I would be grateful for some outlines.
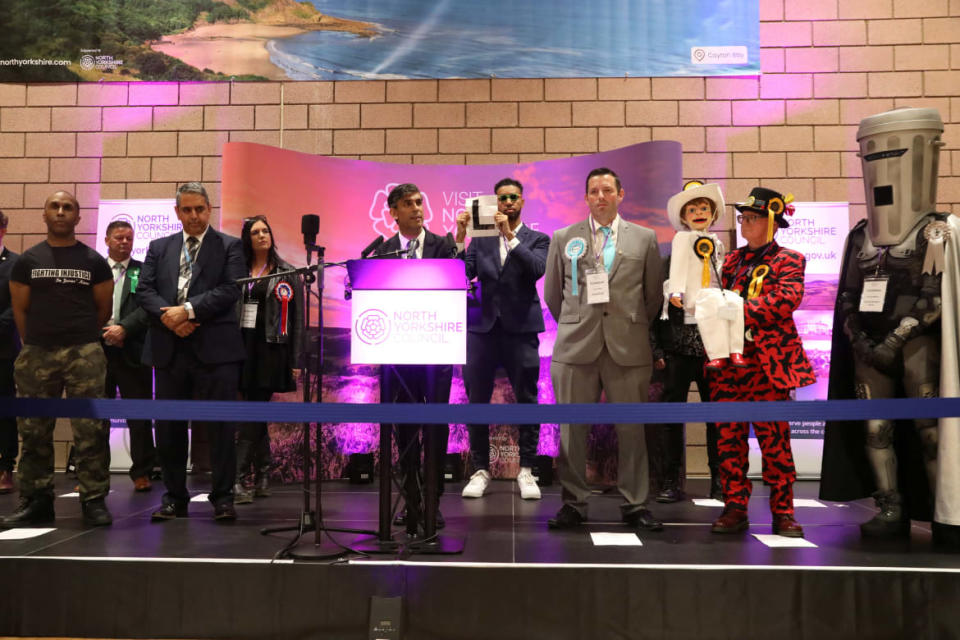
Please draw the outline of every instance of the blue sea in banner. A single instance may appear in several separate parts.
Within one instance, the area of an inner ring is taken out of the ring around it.
[[[759,73],[758,0],[627,0],[584,2],[580,0],[311,0],[319,11],[333,16],[375,23],[382,29],[382,35],[368,39],[341,32],[317,31],[269,42],[271,60],[296,79],[489,78],[749,75]],[[710,64],[712,49],[705,58],[698,48],[742,47],[746,57],[742,64]]]

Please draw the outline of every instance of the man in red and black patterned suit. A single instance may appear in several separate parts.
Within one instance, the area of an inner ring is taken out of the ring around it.
[[[784,197],[776,191],[755,187],[746,202],[736,204],[742,236],[748,244],[728,254],[722,269],[723,288],[740,293],[744,299],[745,339],[744,367],[728,366],[711,372],[711,396],[714,401],[780,401],[789,399],[790,390],[814,383],[815,375],[803,349],[792,315],[803,298],[805,259],[802,254],[779,246],[773,239],[777,228],[789,226],[783,214],[792,215],[791,196]],[[782,536],[803,537],[803,529],[794,518],[792,485],[796,477],[787,422],[752,422],[763,456],[763,479],[770,487],[770,506],[773,517],[773,532]],[[734,533],[748,528],[747,507],[753,483],[747,478],[749,422],[718,423],[720,470],[725,506],[723,513],[713,524],[714,533]]]

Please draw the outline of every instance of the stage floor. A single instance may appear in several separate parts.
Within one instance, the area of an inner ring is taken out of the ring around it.
[[[816,501],[817,482],[797,482],[794,496],[807,506],[797,506],[796,515],[814,548],[770,548],[751,534],[771,534],[766,487],[756,482],[749,510],[751,523],[748,533],[725,535],[711,534],[709,527],[721,508],[695,505],[690,498],[704,498],[706,480],[688,480],[688,500],[673,504],[651,504],[651,510],[666,523],[663,532],[639,532],[640,546],[595,546],[591,533],[625,533],[629,530],[619,522],[618,495],[597,493],[591,500],[588,524],[579,530],[549,531],[546,522],[560,506],[559,486],[546,487],[542,501],[522,501],[514,481],[494,481],[484,498],[467,500],[458,495],[462,485],[450,485],[440,504],[447,523],[440,536],[464,539],[464,553],[455,555],[347,555],[352,563],[395,560],[502,565],[635,565],[646,566],[824,568],[960,571],[960,555],[939,553],[932,548],[929,523],[914,522],[910,539],[883,541],[862,539],[857,525],[873,515],[872,500],[841,503]],[[298,486],[274,486],[273,496],[237,507],[238,520],[232,523],[215,523],[208,501],[191,502],[189,518],[151,524],[150,513],[158,506],[162,489],[158,482],[150,493],[135,493],[127,476],[114,474],[108,505],[115,519],[112,527],[93,529],[82,526],[77,495],[70,496],[75,480],[58,473],[55,530],[26,540],[0,540],[0,557],[180,560],[203,559],[270,561],[294,534],[260,535],[262,527],[294,525],[304,500]],[[377,500],[376,485],[351,485],[343,480],[323,483],[324,522],[330,526],[376,530]],[[17,495],[0,496],[0,514],[14,511]],[[332,536],[347,547],[365,536],[336,532]],[[201,494],[205,489],[205,476],[192,476],[191,489]]]
[[[590,522],[579,530],[549,532],[546,522],[559,508],[559,487],[547,487],[542,501],[521,501],[515,482],[495,481],[485,498],[464,501],[459,494],[462,485],[449,485],[440,505],[448,523],[441,536],[465,541],[464,552],[457,555],[395,553],[366,556],[355,554],[320,563],[276,558],[293,534],[260,535],[260,528],[297,524],[303,499],[298,486],[274,487],[274,496],[239,506],[237,522],[215,523],[207,501],[191,503],[190,517],[156,524],[149,521],[162,492],[135,493],[127,476],[115,475],[108,503],[115,519],[113,527],[89,529],[82,526],[77,496],[69,496],[75,481],[58,473],[55,528],[31,539],[0,540],[0,572],[7,586],[0,601],[0,636],[30,636],[263,639],[368,638],[371,617],[381,598],[399,598],[404,639],[411,640],[570,638],[743,639],[958,638],[956,608],[960,598],[960,556],[933,551],[928,524],[915,523],[909,539],[887,541],[862,540],[857,526],[874,512],[869,501],[844,504],[816,502],[817,483],[798,482],[795,493],[804,505],[795,510],[812,548],[770,548],[751,534],[771,534],[766,489],[758,483],[750,507],[750,531],[732,535],[711,534],[709,527],[721,508],[695,505],[692,501],[650,507],[666,524],[665,531],[632,534],[619,522],[618,497],[598,493],[590,503]],[[327,526],[375,530],[378,499],[374,484],[323,483],[324,517]],[[591,533],[620,533],[631,546],[597,546]],[[690,498],[702,498],[706,480],[689,481]],[[13,511],[17,496],[0,496],[0,514]],[[311,532],[296,549],[302,553],[316,550]],[[332,535],[347,546],[357,543],[357,535],[340,533]],[[194,475],[191,489],[203,492],[206,478]]]

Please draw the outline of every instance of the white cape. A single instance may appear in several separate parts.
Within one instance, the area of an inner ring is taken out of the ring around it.
[[[960,397],[960,316],[960,255],[960,217],[950,214],[948,221],[951,235],[946,244],[945,266],[942,281],[942,346],[940,397]],[[940,418],[938,453],[935,521],[947,525],[960,526],[960,417]]]

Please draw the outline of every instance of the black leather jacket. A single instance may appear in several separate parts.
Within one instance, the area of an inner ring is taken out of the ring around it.
[[[288,275],[280,277],[271,277],[267,283],[267,293],[263,308],[264,317],[266,342],[277,344],[289,344],[292,350],[292,357],[291,362],[298,367],[302,365],[302,337],[304,325],[304,293],[302,276],[296,275]],[[287,324],[287,334],[282,336],[279,327],[281,312],[281,303],[274,293],[278,284],[281,280],[290,284],[293,290],[293,299],[288,303]],[[288,271],[294,269],[291,265],[281,260],[277,268],[270,273]],[[237,307],[238,321],[242,316],[243,296],[242,295]]]

